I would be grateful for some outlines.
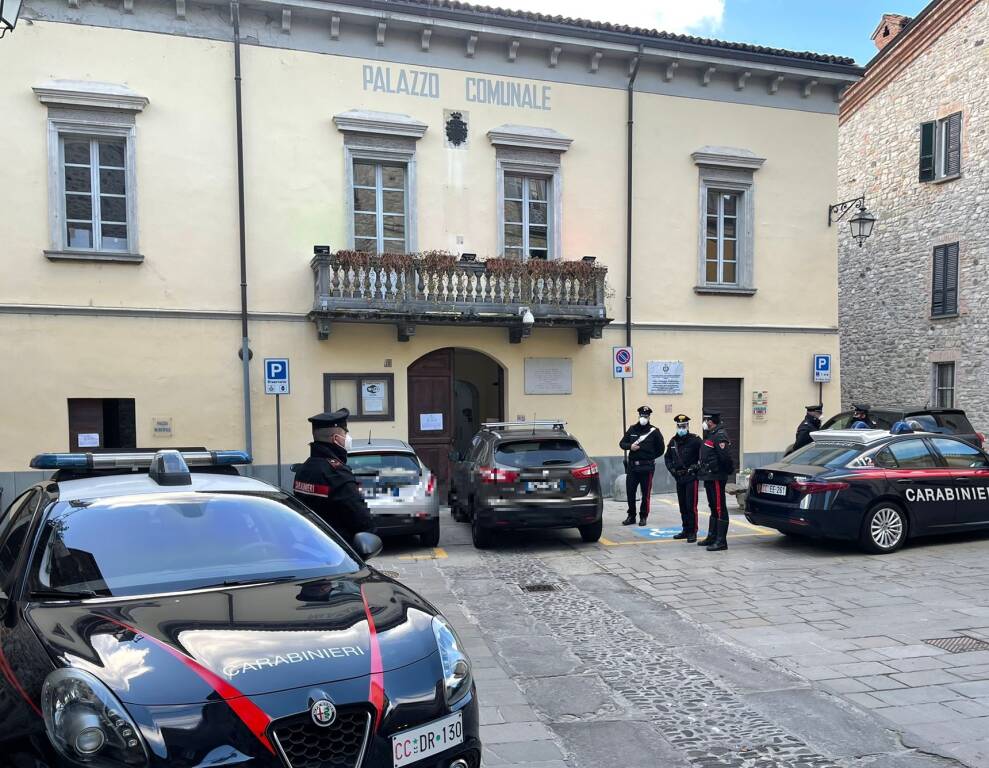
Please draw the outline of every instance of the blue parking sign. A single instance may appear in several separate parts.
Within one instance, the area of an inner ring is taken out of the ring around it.
[[[818,354],[814,356],[814,383],[829,383],[831,380],[831,354]]]
[[[288,358],[267,358],[264,360],[265,382],[265,393],[278,395],[290,393],[289,362]]]

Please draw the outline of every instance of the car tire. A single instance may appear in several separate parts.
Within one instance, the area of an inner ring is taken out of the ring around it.
[[[578,527],[578,528],[582,541],[586,543],[593,543],[598,541],[602,535],[603,525],[603,520],[600,520],[595,523]]]
[[[896,551],[902,547],[906,541],[908,533],[908,520],[902,509],[892,502],[881,502],[870,509],[865,517],[860,537],[862,548],[867,552],[875,554],[888,554]]]
[[[471,532],[473,545],[478,549],[485,549],[491,546],[493,534],[491,530],[483,527],[479,523],[475,515],[471,522]]]
[[[430,528],[425,532],[419,534],[419,540],[421,545],[427,547],[434,548],[439,545],[440,537],[440,522],[437,517],[431,524]]]

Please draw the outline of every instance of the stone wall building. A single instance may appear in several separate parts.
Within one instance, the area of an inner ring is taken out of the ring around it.
[[[839,292],[843,404],[863,400],[878,405],[939,405],[965,408],[977,429],[989,429],[989,260],[989,50],[989,0],[934,0],[915,18],[903,24],[903,17],[886,14],[873,36],[880,51],[867,66],[865,78],[845,92],[840,110],[839,202],[862,196],[877,220],[873,235],[859,248],[843,221],[839,226]]]

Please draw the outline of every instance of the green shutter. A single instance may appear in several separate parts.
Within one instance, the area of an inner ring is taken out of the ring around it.
[[[954,176],[960,174],[961,170],[961,112],[952,115],[944,121],[945,139],[945,163],[944,176]]]
[[[931,312],[932,316],[938,316],[946,314],[945,307],[945,266],[946,246],[938,246],[934,248],[933,261],[932,299]]]
[[[919,169],[919,181],[924,182],[933,180],[935,176],[935,140],[936,124],[934,121],[921,124],[920,156]]]

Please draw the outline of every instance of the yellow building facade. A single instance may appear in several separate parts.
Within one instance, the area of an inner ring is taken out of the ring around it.
[[[0,342],[9,370],[0,404],[0,484],[8,495],[31,480],[26,463],[38,451],[196,446],[251,448],[259,475],[275,477],[275,397],[265,394],[265,358],[289,358],[291,393],[279,398],[284,463],[305,457],[310,415],[326,408],[351,407],[353,435],[409,439],[443,477],[450,457],[484,420],[563,418],[611,479],[621,470],[617,440],[639,404],[649,404],[660,427],[669,433],[674,415],[717,406],[727,417],[744,467],[782,452],[819,389],[812,376],[813,354],[838,356],[836,241],[824,214],[836,195],[837,98],[859,72],[848,60],[434,3],[249,3],[239,5],[244,244],[249,348],[249,421],[244,398],[235,60],[230,6],[153,0],[117,5],[43,0],[26,11],[15,33],[1,43],[0,118],[9,153],[0,172],[0,206],[6,220],[0,254]],[[631,332],[633,378],[615,379],[613,351]],[[839,372],[822,388],[826,412],[839,410]],[[359,250],[401,253],[447,252],[427,259],[364,257]]]

